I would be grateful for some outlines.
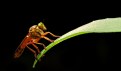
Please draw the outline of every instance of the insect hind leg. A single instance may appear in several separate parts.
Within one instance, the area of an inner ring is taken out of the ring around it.
[[[37,51],[39,54],[40,52],[40,51],[38,47],[34,44],[32,42],[32,44]]]
[[[37,56],[36,51],[31,48],[28,46],[26,47],[33,53],[35,58],[37,58]]]

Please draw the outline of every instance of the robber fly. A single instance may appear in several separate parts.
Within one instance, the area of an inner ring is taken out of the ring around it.
[[[25,48],[29,49],[34,55],[35,59],[36,58],[38,53],[40,53],[40,51],[38,47],[37,48],[36,44],[42,45],[44,48],[45,50],[46,48],[46,47],[43,43],[39,43],[40,39],[43,39],[41,38],[48,40],[49,42],[53,42],[55,40],[52,40],[45,36],[48,34],[52,35],[54,37],[61,37],[56,35],[55,35],[50,32],[45,32],[46,29],[47,31],[47,29],[43,23],[41,22],[37,25],[33,25],[33,26],[29,28],[29,32],[28,33],[22,41],[16,50],[14,56],[14,58],[19,58],[22,54]],[[28,45],[32,45],[37,51],[37,52],[28,46]]]

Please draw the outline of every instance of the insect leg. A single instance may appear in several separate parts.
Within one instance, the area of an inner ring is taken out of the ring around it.
[[[40,51],[39,48],[34,44],[32,43],[32,44],[37,50],[39,55]],[[41,45],[43,43],[37,43],[35,44],[40,44]],[[39,62],[41,60],[39,60],[35,57]],[[45,46],[44,43],[43,45]],[[45,48],[45,47],[44,46],[44,48]],[[43,54],[43,56],[44,56],[44,55]]]
[[[37,44],[41,45],[45,48],[43,49],[46,49],[46,46],[42,43],[34,43]]]
[[[42,38],[43,38],[51,42],[55,41],[53,40],[52,40],[47,37],[43,36]]]
[[[34,44],[33,43],[31,44],[35,47],[38,52],[39,54],[40,52],[40,51],[38,47]]]
[[[53,34],[54,33],[48,32],[46,32],[42,35],[46,36],[45,35],[49,34],[53,36],[54,37],[61,37]]]
[[[36,51],[27,46],[28,49],[33,53],[35,58],[37,57]]]

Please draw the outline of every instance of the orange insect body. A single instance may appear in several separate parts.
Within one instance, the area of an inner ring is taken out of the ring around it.
[[[23,40],[20,45],[20,48],[25,48],[27,43],[32,39],[32,38],[27,35]]]
[[[26,36],[18,47],[15,52],[14,58],[16,58],[21,57],[19,56],[23,53],[25,46],[26,48],[26,44],[30,41],[28,40],[31,40],[31,38]]]
[[[23,39],[21,43],[16,50],[14,56],[14,58],[19,58],[22,54],[25,48],[28,48],[34,55],[36,59],[37,54],[38,52],[39,54],[40,52],[39,48],[34,44],[37,44],[42,45],[44,48],[45,50],[45,45],[43,43],[39,43],[39,41],[42,37],[43,38],[51,42],[52,42],[54,41],[45,36],[48,34],[52,35],[54,37],[59,37],[61,36],[57,36],[53,34],[50,32],[43,32],[47,29],[46,28],[42,22],[41,21],[38,25],[34,25],[31,27],[30,28],[28,33],[24,39]],[[33,45],[33,46],[37,51],[37,52],[36,54],[36,51],[29,47],[28,45],[31,45],[29,44]]]

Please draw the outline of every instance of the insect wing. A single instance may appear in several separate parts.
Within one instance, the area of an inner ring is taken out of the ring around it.
[[[22,40],[22,41],[16,50],[14,56],[14,58],[19,58],[22,54],[27,44],[31,39],[28,35]]]

